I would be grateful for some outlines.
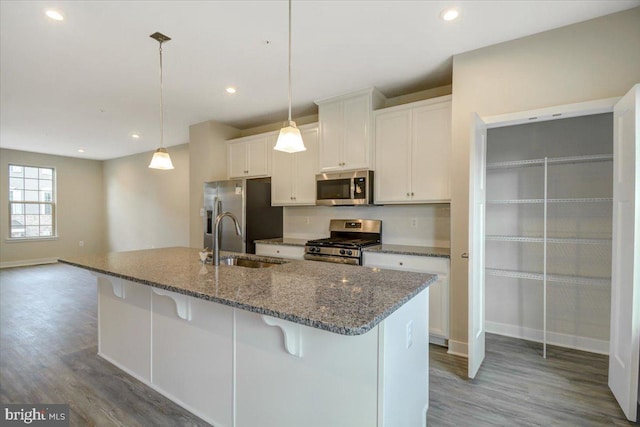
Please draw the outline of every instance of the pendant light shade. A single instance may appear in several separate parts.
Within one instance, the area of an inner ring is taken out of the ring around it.
[[[300,131],[296,126],[295,121],[287,121],[284,125],[280,132],[274,149],[280,151],[291,153],[305,151],[306,149],[303,142]]]
[[[162,43],[171,40],[169,37],[158,32],[157,32],[149,36],[159,42],[160,75],[160,110],[161,114],[160,139],[160,147],[156,150],[148,167],[152,169],[167,170],[175,169],[169,155],[164,147],[163,140],[163,124],[164,120],[163,97],[163,78],[162,55]]]
[[[164,148],[158,148],[154,154],[148,168],[155,169],[166,170],[170,170],[174,169],[170,156]]]
[[[300,131],[297,127],[291,116],[291,100],[292,96],[291,83],[291,0],[289,0],[289,32],[288,61],[288,87],[289,91],[288,98],[288,120],[280,131],[274,150],[275,150],[291,153],[306,151]]]

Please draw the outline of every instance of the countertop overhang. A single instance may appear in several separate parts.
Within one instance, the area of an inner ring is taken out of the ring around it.
[[[343,335],[358,335],[366,333],[396,310],[438,279],[436,274],[404,272],[365,267],[310,261],[282,260],[287,262],[273,267],[257,269],[225,265],[216,266],[200,263],[197,249],[180,247],[166,248],[60,258],[60,262],[138,283],[278,318]],[[228,252],[221,252],[222,257],[236,256],[260,260],[266,257]]]

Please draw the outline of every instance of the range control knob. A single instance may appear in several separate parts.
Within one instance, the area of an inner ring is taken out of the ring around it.
[[[352,250],[348,250],[347,253],[347,255],[351,256],[353,254]]]
[[[319,250],[319,248],[315,247],[310,247],[309,250],[309,252],[318,252]]]
[[[344,249],[340,249],[339,253],[342,255],[344,255],[346,251]]]

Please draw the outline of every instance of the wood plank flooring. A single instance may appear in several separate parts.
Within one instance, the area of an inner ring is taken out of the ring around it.
[[[208,426],[204,422],[97,356],[97,326],[95,278],[87,271],[60,264],[0,270],[0,403],[70,403],[72,426]],[[607,357],[549,346],[547,361],[542,358],[539,344],[488,334],[486,359],[476,379],[471,381],[466,378],[466,359],[448,355],[445,348],[431,346],[429,426],[623,426],[638,425],[626,421],[607,386]]]

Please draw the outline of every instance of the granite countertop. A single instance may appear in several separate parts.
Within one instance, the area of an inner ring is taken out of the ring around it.
[[[254,243],[278,245],[295,246],[299,246],[304,247],[308,239],[290,238],[277,238],[265,239],[255,240]]]
[[[216,266],[200,263],[198,255],[199,249],[177,247],[62,258],[60,262],[139,283],[227,305],[344,335],[359,335],[368,331],[436,280],[437,276],[430,274],[405,272],[313,261],[289,261],[273,267],[257,269],[224,265]],[[279,262],[284,260],[229,252],[221,252],[221,258],[232,256]]]
[[[366,252],[373,252],[395,254],[433,257],[450,258],[450,248],[434,247],[413,246],[403,245],[396,245],[382,244],[382,245],[370,247],[363,250]]]

